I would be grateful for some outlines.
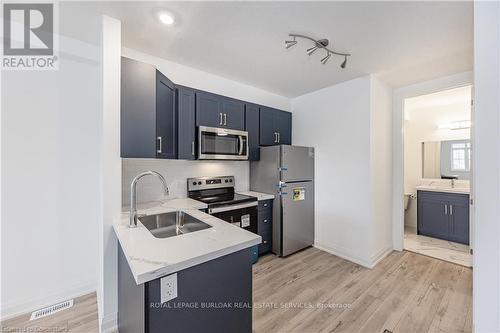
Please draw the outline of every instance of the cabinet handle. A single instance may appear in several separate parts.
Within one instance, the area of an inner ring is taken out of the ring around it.
[[[159,143],[159,147],[157,151],[157,153],[161,154],[162,152],[162,137],[160,136],[158,136],[157,139]]]
[[[278,139],[278,143],[280,143],[280,132],[277,133],[278,137],[277,135]]]
[[[266,219],[262,222],[267,223],[268,223],[268,220]]]
[[[448,215],[447,205],[445,204],[444,206],[445,210],[444,208],[445,212],[445,215]]]
[[[228,114],[224,113],[224,125],[227,125],[227,115]]]
[[[274,132],[274,143],[277,143],[277,132]]]
[[[222,125],[223,121],[223,117],[222,113],[219,113],[219,125]]]
[[[453,215],[453,205],[450,204],[450,215]]]
[[[264,239],[263,244],[267,244],[268,242],[269,241],[265,240]]]
[[[266,203],[262,205],[265,207],[267,207],[269,205]]]
[[[192,141],[191,146],[191,153],[193,157],[195,154],[195,143],[196,142]]]

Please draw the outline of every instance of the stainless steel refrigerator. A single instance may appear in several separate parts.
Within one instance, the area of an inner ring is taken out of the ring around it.
[[[250,163],[250,186],[251,190],[275,194],[273,206],[273,229],[272,246],[273,252],[279,256],[286,256],[314,244],[314,148],[297,146],[279,145],[279,146],[260,147],[260,160]]]

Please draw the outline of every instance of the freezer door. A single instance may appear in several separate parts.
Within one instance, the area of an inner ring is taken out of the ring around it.
[[[287,183],[281,196],[282,211],[281,212],[281,231],[282,247],[281,256],[286,256],[309,246],[313,245],[314,239],[314,190],[312,181],[304,182]]]
[[[283,145],[281,147],[281,167],[282,173],[281,177],[283,182],[300,181],[313,180],[314,176],[314,148],[310,147],[293,146]]]

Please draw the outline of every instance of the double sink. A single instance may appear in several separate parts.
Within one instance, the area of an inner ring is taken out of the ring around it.
[[[155,238],[167,238],[211,228],[211,226],[192,216],[182,211],[171,212],[144,216],[137,218],[151,233]]]

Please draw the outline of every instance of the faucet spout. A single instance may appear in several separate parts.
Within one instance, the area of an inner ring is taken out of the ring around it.
[[[148,175],[152,175],[157,177],[160,181],[162,183],[163,189],[165,196],[168,196],[169,190],[165,178],[159,173],[155,171],[149,171],[143,172],[136,176],[131,183],[130,190],[130,219],[129,228],[133,228],[137,226],[137,198],[136,189],[138,181],[143,177]]]

